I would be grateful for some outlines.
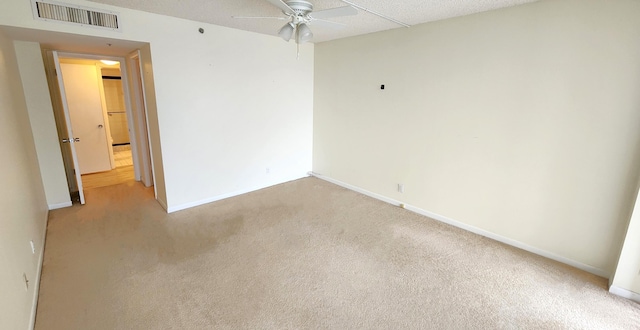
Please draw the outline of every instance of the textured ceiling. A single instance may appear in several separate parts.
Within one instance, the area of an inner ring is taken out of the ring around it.
[[[279,28],[286,22],[273,19],[235,19],[231,16],[284,16],[280,10],[266,0],[106,0],[90,0],[100,3],[203,22],[271,35],[276,35]],[[399,0],[395,1],[381,0],[349,0],[349,1],[402,22],[412,25],[512,6],[533,2],[538,0]],[[365,34],[402,27],[365,11],[359,10],[357,15],[329,19],[333,21],[347,24],[346,28],[338,29],[310,24],[314,34],[313,42],[319,42],[352,36]],[[309,0],[314,6],[315,11],[343,6],[347,5],[339,0]]]

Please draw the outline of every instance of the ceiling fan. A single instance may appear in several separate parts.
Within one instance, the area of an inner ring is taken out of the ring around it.
[[[234,18],[246,19],[268,19],[289,20],[278,32],[278,35],[287,42],[293,37],[295,31],[295,42],[298,44],[310,41],[314,35],[308,25],[322,25],[340,28],[345,26],[345,24],[330,21],[325,19],[336,17],[354,15],[358,14],[358,10],[350,5],[313,12],[313,4],[307,1],[301,0],[265,0],[281,9],[286,17],[250,17],[234,16]]]

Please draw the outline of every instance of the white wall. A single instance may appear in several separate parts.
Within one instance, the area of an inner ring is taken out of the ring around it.
[[[45,74],[43,61],[39,44],[34,42],[26,42],[14,41],[17,61],[32,129],[33,135],[47,200],[50,209],[62,207],[71,205],[64,166],[60,149],[51,100]]]
[[[92,8],[103,8],[120,12],[123,32],[114,32],[51,22],[33,20],[29,1],[11,0],[0,14],[0,25],[47,30],[144,42],[149,42],[149,53],[143,52],[143,67],[147,70],[152,57],[154,91],[145,90],[148,99],[154,94],[157,107],[157,117],[149,120],[150,124],[157,123],[157,127],[151,128],[151,136],[159,139],[151,144],[162,149],[153,151],[156,180],[159,170],[164,170],[164,177],[157,180],[156,184],[164,182],[165,187],[157,187],[159,200],[166,192],[166,206],[173,211],[223,197],[305,176],[311,168],[313,77],[313,44],[301,47],[300,59],[296,61],[295,46],[284,42],[278,38],[174,18],[82,1],[68,1]],[[204,35],[197,32],[200,27],[205,29]]]
[[[224,29],[205,28],[204,35],[197,32],[197,24],[162,32],[167,41],[150,42],[152,56],[156,98],[169,211],[194,205],[227,195],[302,177],[311,169],[313,77],[313,47],[303,47],[300,60],[295,59],[295,49],[278,38]]]
[[[547,1],[390,31],[317,44],[315,57],[314,130],[314,172],[408,204],[567,260],[601,275],[609,275],[615,264],[633,200],[639,162],[640,116],[640,1],[558,0]],[[405,194],[397,192],[397,183],[405,183]]]
[[[0,33],[0,142],[0,169],[0,209],[2,213],[0,220],[0,329],[25,329],[29,327],[32,314],[43,243],[44,233],[46,227],[47,203],[38,165],[28,114],[18,70],[18,64],[12,42],[4,35]],[[30,281],[29,290],[24,287],[23,272]],[[36,254],[32,253],[29,241],[35,241]]]

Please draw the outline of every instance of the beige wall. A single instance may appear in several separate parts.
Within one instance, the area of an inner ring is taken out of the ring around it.
[[[314,109],[314,172],[408,204],[555,257],[604,276],[612,274],[631,209],[638,170],[638,144],[640,137],[640,1],[556,0],[536,3],[401,29],[323,43],[316,45]],[[397,191],[397,183],[405,184],[404,195]]]
[[[0,169],[0,209],[2,213],[0,220],[0,329],[27,329],[30,323],[35,296],[38,266],[40,262],[47,214],[47,203],[40,173],[26,105],[13,43],[4,35],[0,33],[0,142]],[[29,290],[25,289],[23,274],[30,280]],[[32,253],[29,241],[35,241],[36,254]]]

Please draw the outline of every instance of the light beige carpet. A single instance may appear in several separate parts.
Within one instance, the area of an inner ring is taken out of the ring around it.
[[[411,329],[640,329],[640,305],[607,293],[604,279],[429,219],[314,178],[308,178],[168,215],[153,199],[153,191],[135,183],[87,190],[87,205],[52,211],[49,222],[36,325],[39,329]]]

